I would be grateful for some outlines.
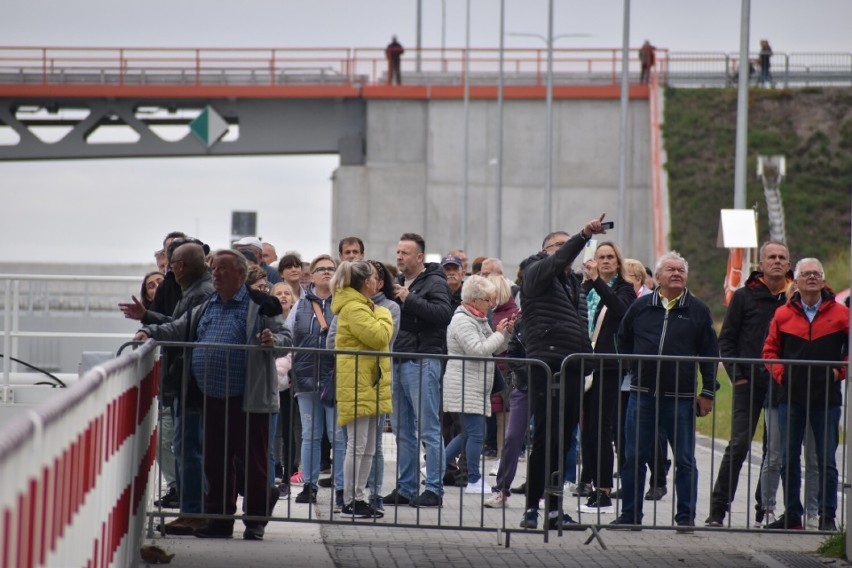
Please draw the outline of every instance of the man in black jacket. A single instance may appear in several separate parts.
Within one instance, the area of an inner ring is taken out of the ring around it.
[[[404,353],[430,354],[441,355],[444,351],[447,329],[453,314],[449,289],[444,272],[438,263],[424,264],[425,244],[423,237],[414,233],[405,233],[400,238],[397,250],[398,281],[394,284],[395,298],[401,307],[400,329],[392,350],[403,355],[394,359],[393,386],[393,428],[397,437],[399,474],[397,486],[392,493],[384,497],[384,504],[404,505],[409,504],[414,507],[442,507],[444,464],[444,447],[441,436],[440,408],[441,404],[441,367],[439,359],[419,358],[405,358]],[[426,475],[424,492],[419,495],[419,442],[426,447]]]
[[[782,242],[768,241],[761,246],[759,256],[759,270],[752,272],[744,286],[734,293],[727,311],[719,338],[720,353],[723,358],[759,359],[771,320],[778,308],[786,303],[786,292],[792,282],[788,249]],[[726,370],[733,383],[732,416],[733,421],[730,441],[725,451],[712,493],[710,514],[705,522],[707,526],[722,526],[730,504],[734,499],[742,465],[750,450],[750,446],[764,405],[773,401],[767,400],[772,382],[764,365],[734,364],[726,363]],[[758,522],[763,520],[764,513],[758,484],[757,496]]]
[[[587,325],[587,307],[579,280],[570,270],[573,262],[593,235],[605,233],[601,225],[604,215],[590,221],[573,237],[562,231],[551,233],[544,238],[542,251],[523,261],[521,265],[524,275],[521,291],[521,303],[524,315],[527,357],[539,359],[548,366],[552,375],[558,375],[564,357],[574,353],[588,353],[592,351]],[[528,466],[526,508],[520,527],[534,529],[538,527],[539,502],[544,492],[546,479],[559,470],[560,457],[565,455],[574,439],[573,433],[579,421],[581,384],[580,365],[578,360],[562,379],[562,386],[567,389],[563,409],[564,421],[560,421],[558,414],[551,419],[548,432],[548,393],[551,393],[553,411],[559,413],[559,394],[551,392],[547,372],[541,365],[530,366],[529,395],[532,399],[534,418],[532,449]],[[551,494],[547,507],[549,529],[570,529],[577,525],[567,513],[559,521],[559,497]],[[550,445],[550,472],[546,468],[546,446],[549,439]],[[560,427],[567,446],[559,452]]]

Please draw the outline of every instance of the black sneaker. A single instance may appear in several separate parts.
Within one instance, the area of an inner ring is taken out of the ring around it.
[[[429,490],[426,490],[409,502],[410,506],[418,508],[438,508],[442,507],[442,497]]]
[[[341,516],[346,516],[354,518],[380,518],[384,515],[377,511],[372,507],[363,501],[356,500],[349,504],[344,506],[341,511]]]
[[[265,531],[265,527],[261,525],[253,525],[255,524],[245,527],[243,535],[243,540],[259,541],[263,540]]]
[[[520,525],[521,528],[532,529],[537,529],[538,525],[538,521],[539,513],[538,509],[530,508],[525,511]]]
[[[195,530],[192,534],[199,538],[228,539],[232,538],[233,534],[233,522],[218,520],[210,520],[205,526]]]
[[[644,500],[651,501],[657,501],[661,499],[667,494],[667,489],[664,485],[663,487],[650,487],[644,496]]]
[[[158,500],[154,501],[153,505],[156,507],[169,508],[180,508],[180,501],[178,493],[175,487],[169,487],[168,491]]]
[[[328,488],[330,488],[334,486],[334,481],[333,477],[326,477],[328,478],[323,478],[319,479],[317,483],[319,487]]]
[[[305,504],[310,503],[317,504],[317,489],[313,487],[310,483],[306,483],[304,486],[302,491],[296,496],[295,501],[296,503]]]
[[[834,518],[822,517],[822,515],[819,519],[818,531],[822,531],[833,532],[837,532],[837,527]]]
[[[759,525],[763,522],[766,512],[766,510],[759,504],[755,504],[755,523]]]
[[[612,507],[612,501],[610,495],[599,489],[596,489],[594,493],[589,498],[585,506],[586,509],[593,509],[595,510],[608,509]]]
[[[344,506],[343,497],[343,489],[335,490],[335,502],[333,512],[337,513],[341,512]]]
[[[589,497],[593,495],[594,489],[591,484],[581,482],[576,484],[576,488],[572,493],[573,496],[585,497]]]
[[[560,524],[560,517],[549,517],[548,522],[548,528],[551,530],[557,530],[561,528],[563,530],[585,530],[585,527],[578,525],[576,521],[566,513],[563,513]]]
[[[386,495],[383,499],[384,503],[390,505],[405,505],[410,504],[410,499],[400,494],[396,488],[390,494]]]
[[[370,501],[370,505],[378,512],[384,512],[383,502],[383,498],[380,496],[373,496]]]
[[[803,530],[802,520],[800,516],[792,515],[788,515],[785,513],[779,517],[774,522],[766,524],[765,529],[772,530]]]
[[[526,492],[526,482],[525,482],[520,485],[521,486],[510,488],[510,493],[515,494],[525,494]]]
[[[720,514],[711,512],[705,521],[705,525],[709,527],[722,527],[724,524],[724,514]]]
[[[682,534],[694,534],[694,523],[692,522],[682,521],[677,523],[677,527],[676,529],[677,533]]]
[[[633,521],[633,520],[623,516],[619,516],[606,527],[613,530],[624,530],[641,531],[641,523],[637,523]]]

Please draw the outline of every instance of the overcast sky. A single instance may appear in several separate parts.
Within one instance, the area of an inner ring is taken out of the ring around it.
[[[166,232],[177,229],[192,233],[217,247],[227,244],[231,210],[258,210],[258,233],[281,249],[297,249],[307,258],[326,251],[330,238],[330,177],[338,161],[334,156],[297,157],[158,159],[80,161],[0,162],[0,191],[4,204],[0,209],[0,261],[147,263]],[[383,47],[394,33],[406,47],[416,45],[416,0],[145,0],[3,0],[0,37],[6,46],[204,47]],[[740,0],[633,0],[630,36],[634,48],[649,38],[655,45],[675,51],[738,51]],[[852,52],[849,28],[852,17],[852,0],[751,0],[751,47],[756,51],[760,38],[768,38],[776,52]],[[622,0],[555,0],[554,34],[583,33],[592,37],[563,39],[556,47],[619,47],[622,33]],[[547,34],[547,4],[546,0],[506,0],[507,32]],[[498,46],[498,0],[471,0],[471,44],[475,47]],[[465,1],[446,0],[446,46],[464,47]],[[441,47],[441,0],[423,0],[423,47]],[[506,47],[541,47],[534,38],[507,37]]]

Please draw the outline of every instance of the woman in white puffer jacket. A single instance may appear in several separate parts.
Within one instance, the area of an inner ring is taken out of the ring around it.
[[[453,359],[448,361],[443,381],[443,412],[457,412],[461,415],[462,432],[449,442],[445,450],[447,464],[455,459],[464,447],[468,464],[468,483],[465,493],[483,493],[489,491],[488,485],[482,482],[480,467],[480,459],[485,431],[485,417],[491,414],[490,394],[492,388],[495,363],[483,361],[465,361]],[[478,276],[470,276],[462,287],[462,305],[458,307],[447,330],[448,355],[488,357],[506,351],[515,321],[506,319],[497,323],[495,333],[490,327],[487,316],[488,310],[494,306],[495,286],[488,279]]]

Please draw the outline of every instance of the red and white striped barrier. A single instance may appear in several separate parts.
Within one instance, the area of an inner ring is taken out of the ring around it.
[[[24,568],[40,566],[74,566],[94,568],[136,565],[144,524],[148,485],[156,451],[158,369],[153,341],[93,369],[63,394],[9,422],[0,435],[0,568]]]

